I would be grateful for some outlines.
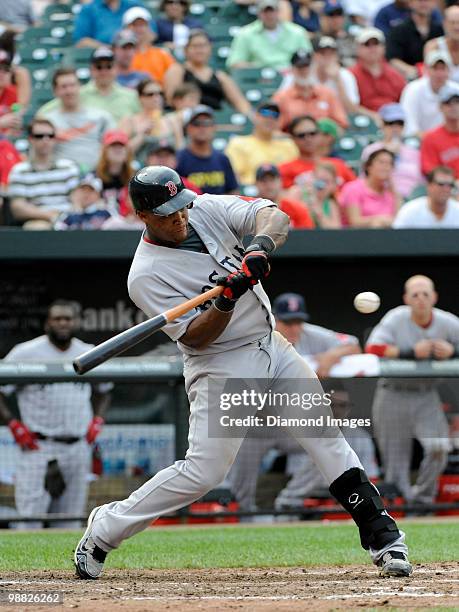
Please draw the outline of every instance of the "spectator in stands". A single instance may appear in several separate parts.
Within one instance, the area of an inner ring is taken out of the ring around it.
[[[116,81],[116,72],[113,51],[107,47],[100,47],[95,49],[91,57],[91,80],[80,88],[81,103],[90,109],[99,109],[110,113],[116,123],[126,116],[139,111],[139,105],[136,93],[126,87],[119,85]],[[59,108],[59,100],[53,99],[39,110],[42,114]]]
[[[165,138],[172,138],[175,142],[177,148],[183,146],[183,132],[179,124],[163,113],[163,100],[162,91],[160,85],[149,78],[140,82],[137,88],[138,97],[141,109],[139,113],[126,117],[120,124],[120,128],[126,132],[129,138],[129,146],[139,160],[145,160],[146,151],[151,143],[152,139]]]
[[[293,23],[297,24],[307,30],[308,32],[315,33],[320,31],[320,22],[318,13],[313,9],[311,0],[291,0],[292,19]]]
[[[387,37],[391,29],[396,27],[409,18],[410,14],[409,0],[393,0],[395,1],[388,4],[384,4],[382,8],[380,8],[375,17],[374,22],[374,26],[382,31],[386,37]]]
[[[193,83],[189,82],[182,85],[178,86],[176,90],[172,92],[172,96],[170,104],[174,111],[167,113],[168,120],[177,125],[177,128],[182,136],[183,135],[186,116],[189,111],[200,103],[201,95],[201,91],[199,87]]]
[[[341,102],[344,108],[347,113],[355,113],[359,107],[360,101],[359,92],[355,76],[348,69],[340,66],[340,60],[337,49],[337,42],[331,37],[323,36],[314,45],[315,51],[312,62],[310,76],[313,84],[326,86],[333,91]]]
[[[258,19],[242,28],[233,39],[230,54],[227,61],[227,66],[231,69],[251,67],[270,67],[280,70],[287,68],[290,64],[290,60],[293,54],[300,49],[311,50],[311,44],[307,33],[305,29],[293,23],[281,21],[279,13],[279,0],[258,0]]]
[[[356,42],[354,36],[346,30],[345,25],[346,21],[346,17],[343,5],[339,0],[326,0],[323,6],[320,22],[320,29],[323,36],[331,37],[335,40],[339,57],[344,67],[349,67],[355,63],[356,51]]]
[[[15,34],[11,31],[7,30],[0,35],[0,49],[6,52],[10,58],[13,58],[12,63],[10,61],[11,74],[10,72],[11,84],[16,87],[17,103],[21,105],[21,109],[25,109],[29,105],[31,96],[31,79],[29,71],[26,67],[17,64],[13,61],[16,54]]]
[[[336,198],[337,184],[337,175],[335,166],[328,162],[321,162],[316,165],[312,173],[309,174],[301,184],[293,185],[290,189],[285,192],[285,196],[301,202],[306,205],[315,226],[321,229],[338,229],[342,227],[340,211]]]
[[[240,182],[245,185],[253,185],[255,181],[255,173],[260,164],[278,164],[295,159],[298,155],[298,150],[292,139],[279,131],[279,121],[280,113],[278,105],[269,101],[259,105],[254,116],[254,127],[251,134],[243,136],[233,136],[230,140],[225,151],[231,162]]]
[[[146,165],[161,165],[176,170],[178,161],[175,146],[172,141],[165,139],[161,139],[151,144],[146,160]],[[191,190],[200,195],[202,194],[201,189],[187,178],[182,176],[182,180],[186,188]]]
[[[51,227],[57,216],[70,210],[70,193],[78,183],[79,173],[78,166],[72,161],[56,154],[56,129],[52,122],[43,118],[35,118],[28,127],[29,159],[14,166],[9,177],[8,193],[12,215],[18,222],[42,221],[42,227]]]
[[[340,135],[340,128],[332,119],[326,118],[317,120],[317,126],[319,131],[319,135],[316,149],[320,157],[340,157],[335,150],[336,141]]]
[[[386,56],[394,67],[409,81],[419,77],[418,65],[423,62],[423,50],[426,42],[443,34],[443,27],[433,18],[433,12],[435,5],[435,0],[410,0],[409,4],[411,11],[410,16],[402,23],[391,29],[387,37],[387,45]]]
[[[19,135],[22,128],[22,123],[23,111],[18,109],[18,103],[17,90],[16,86],[11,83],[11,76],[12,70],[11,63],[11,59],[8,53],[0,48],[0,133],[6,135]]]
[[[435,50],[443,52],[447,57],[450,70],[449,78],[459,84],[459,7],[455,5],[447,7],[444,14],[444,27],[445,35],[432,40],[426,43],[423,54],[427,55],[430,51]]]
[[[291,60],[293,79],[293,84],[287,88],[279,90],[272,98],[278,104],[281,114],[280,120],[282,129],[286,128],[296,117],[307,114],[317,119],[328,117],[336,121],[341,127],[347,127],[348,121],[346,113],[339,99],[331,89],[322,85],[312,85],[311,68],[312,54],[304,49],[294,53]]]
[[[71,212],[58,218],[53,229],[60,230],[96,230],[101,229],[102,225],[112,216],[107,207],[106,203],[102,197],[102,180],[90,174],[80,179],[78,184],[71,194],[72,208]]]
[[[134,173],[132,154],[128,146],[128,137],[126,133],[121,130],[109,130],[103,137],[101,154],[95,172],[96,176],[102,181],[102,196],[110,211],[118,211],[127,206],[126,202],[128,197],[128,184],[130,179]]]
[[[186,127],[186,133],[188,137],[188,145],[178,153],[178,162],[176,170],[179,174],[188,178],[205,193],[224,194],[238,193],[238,183],[230,161],[225,154],[213,148],[212,144],[216,128],[213,109],[204,105],[197,105],[190,113]]]
[[[295,184],[303,184],[307,177],[314,169],[317,164],[323,162],[330,162],[336,169],[339,188],[348,181],[354,181],[355,175],[351,169],[345,164],[343,160],[336,158],[321,158],[317,147],[317,143],[320,137],[318,126],[316,121],[313,117],[305,115],[294,119],[288,127],[288,131],[299,150],[299,156],[297,159],[281,164],[279,168],[283,183],[284,188],[288,188]]]
[[[53,88],[57,101],[56,108],[49,109],[46,105],[38,110],[38,115],[48,118],[55,126],[57,139],[56,156],[70,159],[77,163],[83,171],[88,172],[94,168],[99,158],[102,138],[106,131],[115,127],[115,123],[111,114],[104,110],[90,107],[82,103],[80,96],[80,85],[75,69],[62,67],[55,71],[52,81]]]
[[[185,60],[183,64],[176,63],[168,71],[165,77],[165,91],[167,99],[170,103],[174,91],[181,85],[185,83],[193,83],[198,86],[201,91],[200,103],[217,110],[221,108],[222,103],[226,101],[238,111],[246,115],[251,115],[251,108],[250,104],[243,95],[234,80],[226,72],[219,70],[214,70],[209,64],[212,54],[212,47],[209,36],[204,30],[191,30],[185,49]]]
[[[392,102],[398,102],[403,89],[406,83],[404,77],[384,59],[385,47],[385,41],[383,33],[378,28],[363,28],[356,37],[357,47],[357,63],[349,69],[357,79],[361,104],[360,111],[370,115],[375,121],[379,121],[378,110],[383,105]]]
[[[125,13],[123,20],[123,28],[127,28],[134,32],[138,41],[137,49],[133,59],[131,68],[138,71],[150,73],[151,78],[163,85],[165,75],[168,70],[176,61],[167,50],[153,45],[156,36],[151,27],[151,22],[152,16],[145,8],[139,7],[134,7]]]
[[[381,146],[366,156],[362,157],[364,176],[344,185],[338,197],[339,202],[342,209],[343,219],[348,226],[359,228],[381,228],[390,227],[401,203],[401,199],[396,191],[392,181],[395,157],[391,151]]]
[[[122,22],[123,16],[130,8],[138,6],[143,3],[138,0],[93,0],[82,5],[80,10],[75,19],[75,25],[73,35],[74,43],[79,47],[97,47],[103,44],[107,45],[111,44],[116,34],[122,27]]]
[[[314,228],[314,223],[312,219],[307,206],[299,200],[295,200],[290,197],[284,197],[282,193],[282,184],[279,171],[277,166],[268,163],[260,166],[256,169],[256,185],[259,197],[267,199],[277,204],[279,208],[289,216],[290,220],[290,227],[293,229],[310,229]]]
[[[459,177],[459,89],[455,83],[455,87],[446,85],[439,91],[439,97],[441,104],[441,109],[444,119],[444,123],[438,127],[430,130],[425,133],[421,143],[421,164],[422,172],[427,175],[431,171],[437,166],[444,165],[453,169],[456,177]]]
[[[5,192],[10,172],[13,167],[23,159],[13,144],[5,138],[0,136],[0,188],[2,192]],[[0,210],[3,204],[0,201]]]
[[[114,65],[116,73],[116,80],[121,86],[135,89],[141,80],[149,79],[150,75],[144,71],[132,70],[131,66],[133,58],[136,52],[137,38],[133,32],[126,29],[119,32],[115,37],[113,43]]]
[[[190,0],[162,0],[160,7],[163,16],[156,19],[156,24],[158,33],[157,42],[163,44],[178,51],[184,47],[188,39],[190,29],[202,29],[202,22],[189,14],[190,4]]]
[[[415,148],[407,142],[404,142],[402,138],[406,116],[403,107],[397,103],[390,103],[382,106],[379,111],[382,123],[382,140],[371,144],[365,148],[363,153],[366,157],[375,149],[382,146],[391,151],[395,157],[394,169],[392,175],[393,184],[397,186],[398,193],[404,198],[408,198],[415,188],[425,182],[420,167],[420,152],[417,146]]]
[[[1,13],[0,26],[2,30],[7,29],[17,34],[19,34],[35,24],[35,17],[32,4],[32,0],[7,0],[1,3]]]
[[[427,176],[427,194],[404,204],[399,211],[393,223],[393,227],[397,229],[412,228],[459,228],[459,202],[451,196],[456,184],[453,170],[445,166],[437,166]]]
[[[437,127],[443,122],[443,116],[440,108],[439,91],[447,84],[454,89],[455,83],[449,79],[450,70],[448,62],[448,56],[442,51],[434,50],[427,53],[424,63],[424,76],[407,84],[402,93],[400,102],[405,112],[406,120],[404,132],[405,136],[413,136],[422,137],[427,130]]]

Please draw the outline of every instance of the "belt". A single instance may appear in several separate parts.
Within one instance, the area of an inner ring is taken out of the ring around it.
[[[83,437],[61,436],[48,436],[38,432],[33,432],[34,436],[39,440],[48,440],[60,443],[67,444],[73,444],[81,440]]]

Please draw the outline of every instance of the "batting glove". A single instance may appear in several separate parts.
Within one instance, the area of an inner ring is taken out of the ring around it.
[[[29,430],[25,424],[18,420],[12,419],[8,425],[14,437],[17,444],[24,450],[36,450],[39,448],[36,442],[36,438],[34,434]]]
[[[93,443],[102,431],[105,421],[101,416],[95,416],[91,421],[88,428],[86,435],[86,439],[89,444]]]
[[[242,270],[249,276],[251,276],[257,280],[261,280],[270,274],[269,254],[275,249],[275,243],[268,235],[256,235],[246,250],[242,262]]]
[[[236,302],[241,296],[257,282],[250,274],[248,275],[240,270],[239,270],[224,277],[217,278],[217,285],[223,286],[224,290],[221,295],[216,298],[214,304],[217,309],[224,312],[228,312],[233,310]]]

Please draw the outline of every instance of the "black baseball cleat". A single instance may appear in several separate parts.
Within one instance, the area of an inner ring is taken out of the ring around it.
[[[388,551],[382,555],[381,559],[377,563],[377,565],[380,569],[380,576],[387,577],[409,577],[412,573],[413,569],[407,557],[404,553],[397,551]]]
[[[100,507],[95,507],[89,515],[86,531],[76,547],[74,554],[74,562],[77,576],[82,579],[97,579],[102,572],[105,559],[108,553],[96,545],[91,535],[92,524],[95,516]]]

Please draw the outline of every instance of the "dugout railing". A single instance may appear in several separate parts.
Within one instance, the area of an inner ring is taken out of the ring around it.
[[[160,462],[184,458],[187,446],[189,407],[184,389],[181,357],[171,357],[152,360],[143,358],[128,357],[110,360],[80,378],[75,374],[71,363],[0,362],[0,385],[16,385],[76,382],[113,382],[115,391],[122,389],[122,401],[110,408],[107,419],[106,447],[108,456],[120,439],[121,433],[125,434],[132,429],[139,440],[143,458],[134,457],[134,473],[128,475],[122,459],[113,460],[121,463],[106,469],[97,477],[93,476],[91,485],[93,492],[88,501],[88,507],[111,500],[123,498],[155,473],[154,465],[166,466]],[[377,377],[362,377],[344,380],[359,385],[365,399],[371,396],[379,377],[401,380],[434,379],[447,388],[448,419],[452,426],[456,423],[456,429],[451,439],[450,468],[452,480],[450,496],[439,502],[422,506],[388,501],[389,509],[399,516],[411,513],[459,514],[459,378],[459,358],[445,361],[380,360],[380,371]],[[172,517],[166,517],[165,522],[195,522],[231,520],[236,521],[244,517],[262,515],[292,515],[304,519],[343,516],[343,509],[329,503],[278,511],[271,507],[261,508],[256,511],[240,511],[233,502],[228,490],[215,490],[206,497],[207,503],[193,505],[178,512]],[[11,453],[18,452],[8,428],[4,426],[0,438],[0,527],[14,526],[18,522],[42,521],[51,526],[57,521],[85,520],[86,516],[51,514],[19,517],[14,508],[13,481],[11,470],[4,469],[7,463],[11,467]],[[152,448],[148,441],[160,435],[163,446]],[[143,408],[149,416],[144,424],[138,423]],[[99,460],[104,468],[104,448],[101,457],[94,456],[94,461]],[[137,410],[137,421],[133,426],[130,416]],[[155,453],[156,461],[150,462],[149,452]],[[137,397],[141,397],[142,408],[137,405]],[[136,393],[138,389],[149,389],[149,392]],[[145,408],[157,405],[156,412]],[[153,469],[146,468],[141,462],[146,462]],[[134,443],[127,438],[127,445]]]

